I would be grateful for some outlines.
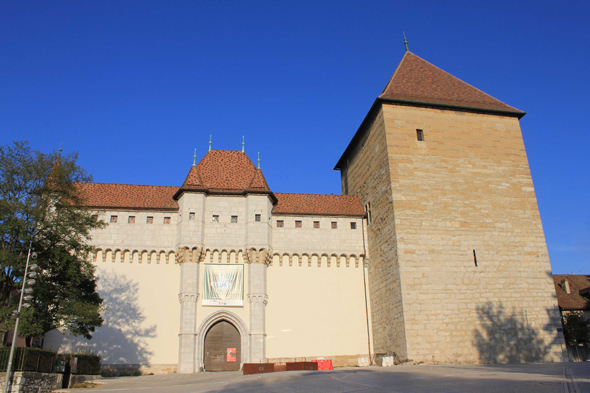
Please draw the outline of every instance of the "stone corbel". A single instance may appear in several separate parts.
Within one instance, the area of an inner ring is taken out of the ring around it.
[[[266,306],[268,302],[268,296],[266,295],[256,295],[248,294],[247,296],[249,304],[250,303],[261,303],[265,305]]]
[[[184,247],[176,250],[175,252],[177,261],[179,264],[186,263],[200,263],[204,256],[201,248],[195,248],[191,251],[188,247]]]
[[[199,293],[195,294],[180,294],[178,295],[179,301],[179,303],[190,302],[197,302],[198,299],[200,295]]]
[[[258,251],[255,249],[251,249],[246,252],[247,259],[246,263],[256,263],[269,265],[272,259],[272,251],[264,249],[265,250]]]

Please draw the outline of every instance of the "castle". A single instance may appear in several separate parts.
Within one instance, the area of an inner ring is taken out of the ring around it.
[[[243,363],[329,358],[337,365],[354,365],[362,358],[391,354],[397,361],[438,362],[486,362],[563,361],[563,339],[545,240],[519,123],[523,112],[497,100],[407,51],[382,93],[378,96],[335,168],[341,172],[343,196],[273,193],[262,173],[243,152],[211,150],[190,168],[182,187],[169,187],[91,183],[79,185],[89,204],[109,225],[92,236],[97,252],[92,256],[105,304],[105,323],[89,342],[52,332],[45,337],[44,348],[61,349],[85,348],[101,353],[105,365],[139,365],[144,371],[190,373],[205,370],[238,370]]]

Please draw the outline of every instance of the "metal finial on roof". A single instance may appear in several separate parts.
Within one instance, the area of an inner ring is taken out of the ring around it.
[[[257,158],[258,169],[260,169],[260,154],[258,151],[258,160]]]
[[[407,52],[409,51],[408,47],[408,43],[405,35],[405,32],[403,32],[404,38],[405,51]]]
[[[212,145],[212,135],[210,135],[209,147],[209,151],[211,151]]]
[[[245,150],[245,138],[243,135],[242,147],[242,151],[244,154]]]
[[[60,157],[63,150],[63,142],[61,142],[60,145],[59,152]]]
[[[196,156],[197,158],[196,151],[197,150],[195,147],[194,151],[193,160],[193,166],[197,165],[196,164]]]

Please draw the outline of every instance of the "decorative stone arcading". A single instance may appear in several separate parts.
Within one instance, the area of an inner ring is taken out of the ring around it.
[[[179,301],[179,303],[190,302],[197,302],[198,299],[200,295],[199,293],[195,294],[180,294],[178,295]]]
[[[266,295],[261,295],[263,294],[258,295],[248,294],[247,296],[249,304],[250,303],[261,303],[265,305],[266,306],[268,302],[268,296]]]
[[[186,263],[197,263],[201,262],[204,257],[204,253],[203,253],[201,248],[196,247],[192,248],[192,250],[187,247],[178,249],[175,253],[176,255],[176,259],[179,264]]]

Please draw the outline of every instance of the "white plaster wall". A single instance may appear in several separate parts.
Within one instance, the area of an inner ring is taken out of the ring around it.
[[[64,336],[55,330],[45,336],[44,348],[62,352],[80,349],[90,350],[101,355],[103,364],[176,364],[178,360],[179,307],[178,299],[180,266],[176,264],[152,264],[95,262],[99,286],[99,292],[105,301],[104,322],[103,326],[97,329],[92,340]]]
[[[266,354],[267,358],[292,357],[330,356],[364,354],[368,353],[367,326],[362,263],[357,268],[353,266],[329,267],[324,263],[320,268],[315,263],[310,268],[307,263],[291,266],[274,264],[268,268],[268,304],[266,310]]]
[[[358,256],[363,253],[362,219],[358,218],[346,217],[314,216],[272,215],[272,230],[273,248],[275,251],[279,250],[291,253],[296,252],[317,252],[354,254]],[[284,228],[277,227],[277,221],[284,220]],[[302,221],[302,228],[295,228],[295,221]],[[314,221],[320,221],[320,228],[313,228]],[[337,229],[332,229],[331,225],[332,221],[337,223]],[[351,229],[350,222],[356,222],[356,229]]]
[[[92,233],[92,239],[90,243],[102,248],[145,248],[149,249],[160,248],[164,248],[173,249],[176,243],[176,225],[178,213],[174,212],[144,211],[121,210],[98,211],[100,218],[109,224],[103,229],[97,230]],[[118,216],[117,223],[110,223],[110,219],[112,215]],[[135,224],[128,223],[129,216],[135,216]],[[147,224],[147,216],[153,217],[153,224]],[[170,217],[170,224],[164,224],[164,217]]]

